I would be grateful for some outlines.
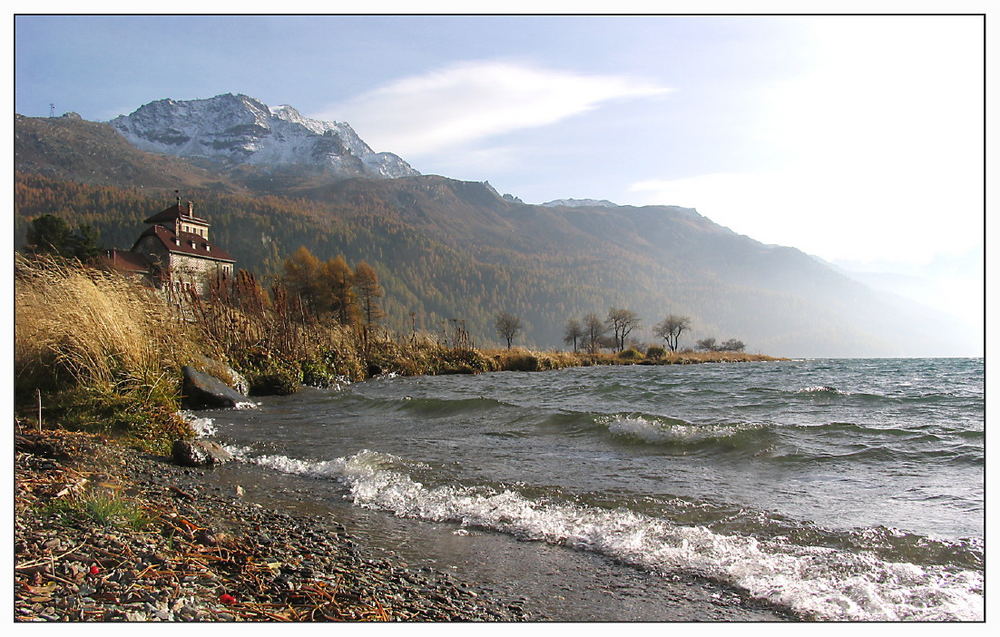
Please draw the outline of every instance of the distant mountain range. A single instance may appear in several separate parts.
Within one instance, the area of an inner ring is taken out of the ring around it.
[[[510,195],[500,195],[489,184],[420,175],[392,153],[372,153],[347,125],[306,119],[289,107],[269,108],[253,98],[232,95],[190,102],[157,101],[107,125],[71,117],[15,119],[16,202],[15,239],[22,242],[27,220],[49,211],[96,226],[107,244],[127,248],[143,228],[142,219],[171,202],[177,188],[213,223],[214,238],[245,267],[261,274],[279,269],[282,259],[303,244],[323,260],[342,253],[351,264],[364,259],[376,267],[386,289],[387,321],[401,332],[409,329],[411,311],[422,328],[438,332],[452,319],[462,319],[479,343],[497,342],[492,319],[502,309],[519,315],[525,326],[524,343],[546,347],[561,346],[564,321],[592,311],[603,317],[612,305],[638,312],[644,327],[633,335],[652,343],[649,328],[668,313],[690,315],[693,327],[681,345],[709,336],[742,339],[751,351],[790,356],[898,356],[974,354],[982,350],[977,335],[964,332],[951,319],[890,294],[878,293],[795,248],[766,245],[714,223],[692,209],[669,206],[622,207],[605,200],[561,200],[531,206]]]
[[[182,157],[218,159],[233,163],[261,166],[311,166],[339,176],[359,176],[392,178],[420,174],[397,156],[388,152],[375,153],[347,123],[321,121],[304,117],[291,106],[284,105],[271,108],[258,100],[244,95],[226,94],[207,99],[184,101],[165,99],[146,104],[129,115],[116,118],[109,123],[138,149]]]

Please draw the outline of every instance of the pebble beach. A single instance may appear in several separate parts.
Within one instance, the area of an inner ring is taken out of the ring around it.
[[[15,526],[14,621],[34,621],[200,621],[310,621],[509,622],[544,619],[532,617],[522,608],[524,600],[498,598],[495,593],[463,585],[447,574],[370,557],[342,525],[323,516],[294,515],[245,501],[239,488],[226,491],[206,480],[207,469],[186,468],[94,435],[61,431],[15,432]],[[95,506],[112,502],[133,517],[123,520]]]

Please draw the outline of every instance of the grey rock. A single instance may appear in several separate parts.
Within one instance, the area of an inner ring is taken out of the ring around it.
[[[201,440],[177,440],[173,442],[172,457],[175,463],[185,466],[204,466],[222,464],[233,460],[233,456],[219,445],[213,442]]]
[[[238,392],[213,376],[196,370],[189,366],[184,366],[182,370],[184,376],[182,390],[183,395],[182,404],[187,409],[222,408],[232,408],[248,400],[246,396]]]
[[[198,354],[197,358],[200,363],[199,367],[211,375],[217,376],[220,380],[241,394],[246,395],[249,393],[249,384],[247,380],[244,376],[227,364],[217,360]]]

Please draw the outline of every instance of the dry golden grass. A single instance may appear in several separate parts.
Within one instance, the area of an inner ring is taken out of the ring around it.
[[[84,267],[76,263],[43,258],[28,259],[17,255],[15,265],[15,383],[23,389],[73,383],[81,386],[107,388],[142,386],[153,393],[177,384],[176,370],[189,359],[195,348],[184,325],[171,314],[168,306],[155,292],[117,274]]]
[[[497,361],[497,369],[505,371],[546,371],[581,365],[581,357],[571,353],[563,352],[530,350],[525,348],[517,347],[508,350],[504,349],[484,350],[483,354]]]

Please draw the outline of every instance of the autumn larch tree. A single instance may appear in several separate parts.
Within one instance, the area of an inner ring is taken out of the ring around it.
[[[506,339],[508,351],[511,347],[513,339],[520,330],[522,326],[519,318],[507,312],[500,312],[497,316],[495,325],[497,332],[502,338]]]
[[[571,319],[566,323],[563,341],[567,345],[572,344],[574,353],[578,352],[578,340],[586,334],[580,322],[575,319]]]
[[[354,275],[343,256],[339,256],[330,259],[322,264],[321,273],[322,285],[328,292],[331,298],[331,310],[342,325],[350,325],[357,322],[358,318],[357,300],[353,288]]]
[[[662,321],[654,326],[653,334],[664,339],[668,348],[673,352],[677,350],[679,338],[682,332],[690,328],[690,318],[671,314]]]
[[[384,295],[384,291],[379,282],[377,274],[373,268],[362,260],[355,268],[353,282],[359,304],[365,321],[366,331],[379,319],[386,315],[380,305],[379,299]]]
[[[320,272],[322,264],[305,246],[300,246],[293,254],[284,261],[284,273],[283,280],[286,288],[291,295],[299,297],[305,305],[318,314],[328,309],[326,300],[322,299]]]

